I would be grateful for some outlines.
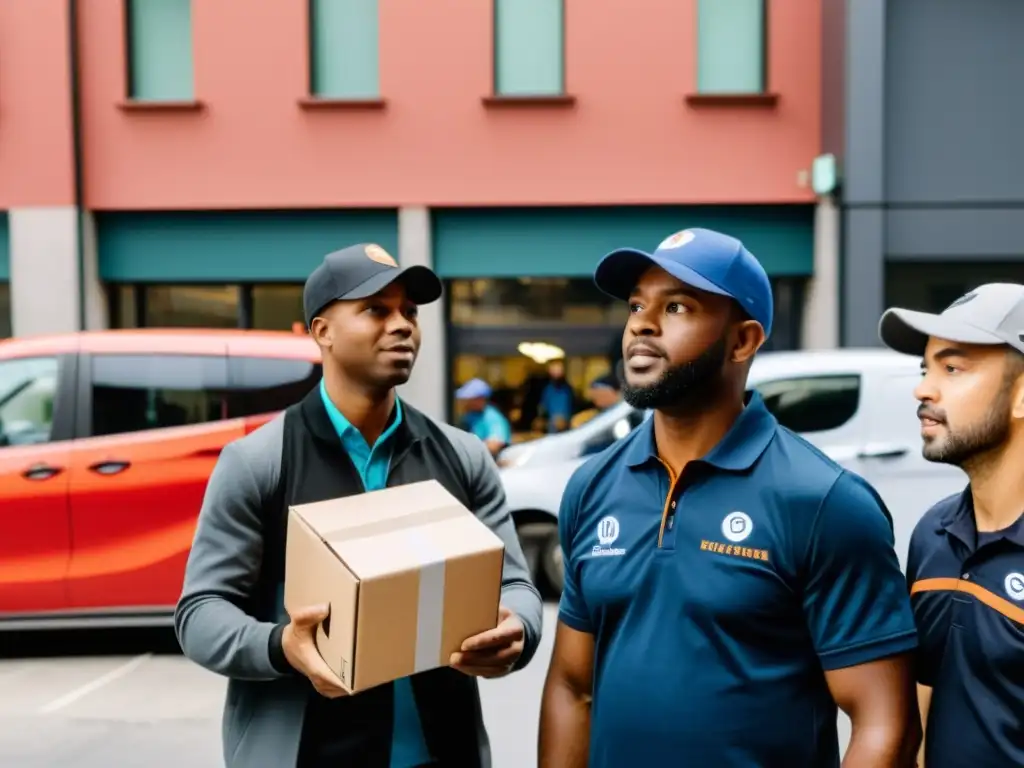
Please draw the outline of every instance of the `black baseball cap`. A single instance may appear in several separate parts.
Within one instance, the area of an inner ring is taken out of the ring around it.
[[[347,247],[327,254],[320,265],[312,272],[306,281],[303,296],[305,320],[308,329],[313,318],[328,305],[338,300],[354,300],[367,298],[379,292],[396,280],[400,280],[406,289],[409,299],[419,305],[432,303],[440,298],[443,292],[442,282],[428,266],[416,265],[402,269],[395,259],[381,246],[370,242]]]

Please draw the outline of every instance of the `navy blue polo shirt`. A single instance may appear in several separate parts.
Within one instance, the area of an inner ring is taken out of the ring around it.
[[[703,460],[691,462],[675,480],[656,453],[653,418],[576,470],[567,487],[558,519],[566,572],[559,619],[572,628],[595,635],[595,666],[589,765],[593,768],[670,765],[731,767],[839,766],[836,708],[823,673],[915,649],[917,640],[909,598],[894,546],[891,519],[879,497],[862,479],[843,470],[801,438],[780,426],[755,393],[730,431]]]
[[[917,669],[918,682],[933,688],[926,733],[926,763],[929,768],[1004,768],[1024,765],[1024,515],[1003,531],[984,533],[977,532],[970,486],[962,493],[943,500],[925,514],[914,530],[909,548],[907,574],[920,640]]]

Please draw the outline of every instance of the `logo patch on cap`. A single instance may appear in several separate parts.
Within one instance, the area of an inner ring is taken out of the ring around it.
[[[683,230],[672,235],[667,238],[658,246],[658,250],[677,248],[684,246],[695,239],[695,234],[689,230]]]
[[[977,296],[977,292],[971,292],[960,297],[954,301],[947,307],[945,311],[948,311],[952,309],[963,305],[975,299]]]
[[[368,259],[380,264],[392,267],[397,267],[398,265],[394,258],[386,251],[381,247],[374,244],[365,246],[365,253]]]

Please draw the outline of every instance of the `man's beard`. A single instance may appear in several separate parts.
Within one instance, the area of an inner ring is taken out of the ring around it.
[[[656,382],[643,386],[633,386],[626,380],[623,385],[623,399],[636,409],[651,409],[693,411],[703,407],[720,393],[724,363],[726,356],[726,340],[723,336],[694,360],[667,368]]]
[[[946,434],[925,440],[922,451],[923,457],[929,461],[963,467],[973,459],[997,449],[1009,439],[1011,402],[1009,390],[1002,390],[984,418],[977,423],[955,431],[945,421]]]

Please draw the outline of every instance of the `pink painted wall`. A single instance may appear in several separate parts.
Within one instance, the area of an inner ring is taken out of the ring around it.
[[[24,206],[52,206],[73,204],[74,195],[67,9],[67,0],[0,0],[0,209]]]
[[[486,0],[381,0],[381,81],[386,110],[303,110],[298,104],[307,86],[306,2],[298,0],[193,0],[196,95],[206,108],[196,112],[134,112],[117,108],[127,89],[122,0],[82,0],[87,204],[96,209],[382,206],[409,204],[448,205],[807,202],[812,193],[797,180],[819,150],[820,10],[818,0],[769,1],[770,89],[781,95],[777,107],[689,107],[683,99],[696,85],[696,0],[567,0],[567,88],[579,100],[574,107],[485,107],[480,99],[491,91],[491,3]]]

